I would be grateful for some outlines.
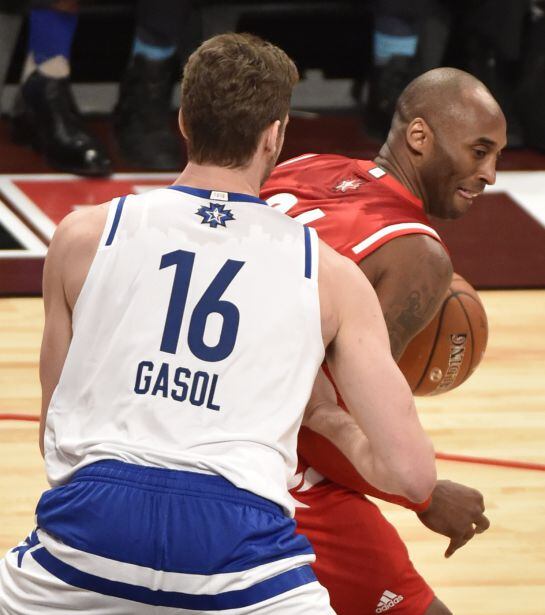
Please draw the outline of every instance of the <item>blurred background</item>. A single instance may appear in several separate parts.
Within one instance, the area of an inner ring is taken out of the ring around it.
[[[184,59],[205,38],[224,31],[250,31],[281,45],[295,60],[302,76],[293,100],[293,114],[282,159],[309,152],[338,153],[366,159],[373,158],[386,134],[398,94],[411,79],[430,68],[446,64],[467,70],[485,82],[505,110],[509,127],[509,144],[500,161],[498,180],[461,221],[436,224],[451,250],[456,270],[478,288],[537,288],[545,286],[545,1],[539,0],[402,0],[236,2],[203,0],[107,1],[44,0],[24,1],[0,0],[0,294],[40,294],[41,267],[46,247],[57,222],[74,207],[94,204],[146,185],[168,184],[184,163],[185,153],[177,131],[178,84]]]

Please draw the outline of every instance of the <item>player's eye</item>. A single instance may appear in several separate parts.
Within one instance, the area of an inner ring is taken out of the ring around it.
[[[476,158],[481,159],[483,159],[487,154],[488,153],[486,149],[476,148],[473,150]]]

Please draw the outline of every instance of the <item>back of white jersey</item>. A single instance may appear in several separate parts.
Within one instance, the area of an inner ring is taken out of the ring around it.
[[[297,433],[315,376],[324,355],[317,282],[318,244],[313,232],[250,196],[172,186],[112,202],[103,236],[73,313],[73,337],[62,373],[49,408],[46,427],[46,468],[51,485],[64,484],[77,469],[101,459],[117,459],[137,464],[220,474],[240,487],[274,501],[291,510],[288,482],[295,470]]]

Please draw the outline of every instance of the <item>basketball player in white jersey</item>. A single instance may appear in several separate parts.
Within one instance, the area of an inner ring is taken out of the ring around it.
[[[37,529],[0,562],[0,614],[5,615],[60,615],[76,611],[92,615],[235,613],[317,615],[332,613],[327,592],[318,584],[310,566],[314,557],[308,540],[294,533],[293,506],[288,491],[295,467],[296,438],[318,369],[325,355],[347,405],[368,438],[360,453],[367,478],[381,488],[420,502],[428,496],[436,481],[433,450],[419,423],[408,386],[391,357],[386,328],[376,296],[355,265],[318,241],[314,232],[267,206],[256,195],[279,155],[297,70],[283,51],[252,36],[228,34],[207,41],[190,57],[184,72],[180,126],[187,140],[189,163],[173,186],[71,214],[59,227],[48,253],[44,276],[45,326],[40,366],[43,394],[40,440],[51,488],[37,505]]]

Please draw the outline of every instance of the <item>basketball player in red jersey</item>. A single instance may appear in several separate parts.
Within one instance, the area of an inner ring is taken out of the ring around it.
[[[262,189],[261,196],[288,214],[317,229],[320,237],[342,254],[359,264],[377,292],[387,322],[393,356],[399,359],[409,341],[430,322],[440,306],[452,276],[452,263],[440,238],[430,224],[428,215],[449,220],[463,215],[486,186],[495,182],[496,160],[507,139],[504,114],[485,86],[471,75],[455,69],[443,68],[429,71],[409,84],[399,99],[388,138],[375,161],[357,160],[335,155],[304,155],[280,164]],[[430,500],[418,505],[378,491],[366,482],[358,471],[358,453],[366,444],[348,413],[339,412],[334,386],[323,374],[316,383],[305,428],[301,430],[299,443],[301,480],[293,494],[301,504],[296,516],[300,531],[309,537],[317,553],[316,573],[330,593],[333,608],[340,615],[367,615],[386,612],[399,615],[446,615],[451,613],[412,566],[405,545],[374,504],[360,494],[370,494],[414,510],[427,527],[450,538],[447,557],[489,526],[480,492],[450,481],[439,480]]]

